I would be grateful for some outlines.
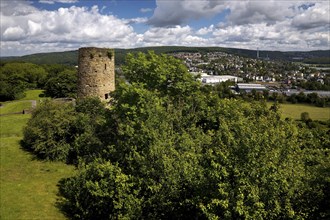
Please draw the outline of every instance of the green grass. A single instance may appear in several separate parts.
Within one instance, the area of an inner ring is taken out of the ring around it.
[[[24,108],[25,109],[31,109],[32,103],[31,105],[31,101],[16,101],[14,102],[9,102],[3,103],[3,107],[0,108],[0,114],[4,114],[15,113],[22,112]]]
[[[36,100],[38,104],[40,99],[46,99],[39,96],[40,95],[42,94],[44,90],[29,90],[25,92],[25,97],[16,101],[4,102],[1,104],[3,105],[0,109],[0,114],[18,113],[23,111],[24,108],[26,110],[31,109],[32,105],[30,100]]]
[[[74,174],[74,168],[63,163],[45,162],[37,160],[29,153],[21,149],[19,143],[22,138],[22,129],[31,115],[22,115],[14,115],[0,116],[0,187],[0,219],[6,220],[23,219],[29,220],[36,219],[46,219],[57,220],[66,219],[65,217],[56,206],[58,188],[57,187],[58,181],[62,178],[69,177]]]
[[[298,119],[298,121],[301,117],[301,113],[306,112],[308,112],[310,117],[312,120],[316,120],[325,121],[330,120],[330,108],[328,107],[325,108],[308,105],[300,104],[280,104],[280,111],[281,111],[284,118],[289,117],[287,118]]]
[[[40,98],[42,97],[38,96],[42,94],[44,90],[29,90],[25,92],[25,97],[19,100],[37,100],[42,99]]]

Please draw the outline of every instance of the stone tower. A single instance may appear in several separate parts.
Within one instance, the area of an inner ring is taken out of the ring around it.
[[[105,100],[109,99],[109,93],[115,90],[115,79],[114,50],[105,48],[85,47],[87,48],[80,48],[78,58],[78,95],[77,93],[78,98],[91,97],[98,97],[102,100]]]

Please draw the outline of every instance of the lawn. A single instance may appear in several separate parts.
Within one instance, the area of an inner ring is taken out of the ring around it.
[[[20,100],[37,100],[41,99],[40,95],[42,94],[44,90],[29,90],[25,92],[25,97]]]
[[[7,102],[3,103],[3,105],[0,109],[0,114],[18,113],[22,113],[23,109],[31,109],[32,106],[31,101],[29,101],[25,100],[27,101],[23,101]]]
[[[25,97],[21,99],[16,101],[4,102],[1,104],[4,106],[0,107],[0,114],[17,113],[22,112],[24,108],[26,111],[27,109],[31,109],[32,105],[31,100],[36,100],[37,102],[42,99],[45,99],[38,96],[41,95],[43,92],[43,90],[29,90],[25,92]]]
[[[36,219],[48,219],[55,220],[66,219],[65,217],[56,206],[56,202],[58,198],[57,194],[58,190],[57,185],[60,179],[74,175],[74,168],[62,163],[46,162],[37,160],[29,153],[21,149],[19,143],[22,138],[22,129],[31,115],[25,114],[13,115],[0,116],[0,219],[6,220],[23,219],[29,220]]]
[[[319,120],[323,121],[330,120],[330,109],[329,107],[325,108],[313,106],[312,105],[296,104],[280,104],[280,111],[281,111],[284,118],[288,117],[291,118],[296,119],[300,119],[301,117],[301,113],[304,112],[308,112],[311,119],[314,120]]]

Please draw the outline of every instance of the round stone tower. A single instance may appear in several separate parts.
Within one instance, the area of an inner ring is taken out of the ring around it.
[[[77,93],[78,98],[93,97],[98,97],[102,100],[106,100],[109,99],[109,93],[115,90],[115,80],[114,49],[103,48],[87,47],[85,48],[80,48],[78,58],[78,95]]]

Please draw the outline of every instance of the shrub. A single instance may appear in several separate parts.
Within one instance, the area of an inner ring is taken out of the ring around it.
[[[104,162],[97,160],[94,162],[89,164],[81,169],[79,174],[74,177],[62,180],[60,184],[60,194],[64,196],[67,199],[62,204],[62,208],[66,211],[69,216],[74,219],[136,219],[138,212],[139,214],[140,200],[136,198],[137,190],[135,190],[130,176],[124,174],[119,167],[108,162]]]
[[[302,112],[301,115],[301,120],[305,122],[311,121],[311,119],[308,112]]]
[[[32,116],[23,131],[24,136],[22,142],[22,146],[26,149],[33,152],[38,157],[41,159],[51,160],[66,161],[71,149],[70,145],[74,139],[74,132],[72,132],[75,119],[74,107],[69,103],[57,103],[53,101],[46,101],[38,106],[32,114]]]

